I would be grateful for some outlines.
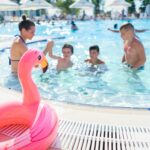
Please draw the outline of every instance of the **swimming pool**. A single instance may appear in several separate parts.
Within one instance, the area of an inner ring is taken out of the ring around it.
[[[113,33],[107,30],[107,28],[113,28],[114,23],[118,23],[120,26],[124,21],[107,21],[96,21],[76,22],[77,26],[79,27],[79,31],[75,32],[70,32],[70,25],[67,25],[66,22],[57,22],[54,26],[45,23],[37,26],[37,35],[42,35],[61,36],[65,36],[65,39],[56,39],[55,42],[54,52],[59,55],[61,55],[61,48],[65,42],[73,45],[75,50],[74,55],[72,59],[74,63],[74,67],[64,72],[58,73],[55,69],[56,61],[51,59],[47,57],[50,64],[48,71],[44,74],[41,73],[40,69],[33,69],[33,76],[34,80],[38,86],[42,97],[43,97],[57,101],[63,101],[73,103],[84,104],[98,106],[123,107],[142,108],[150,108],[150,80],[149,76],[150,70],[150,46],[149,37],[150,31],[145,32],[137,34],[140,38],[144,45],[146,51],[147,59],[144,70],[138,72],[134,72],[124,67],[121,63],[123,52],[123,43],[120,37],[119,33]],[[88,47],[95,44],[98,44],[100,48],[100,58],[105,61],[108,69],[109,70],[104,73],[93,72],[85,70],[88,66],[84,64],[84,60],[88,57]],[[10,68],[8,64],[9,48],[3,52],[0,52],[0,85],[13,89],[20,90],[19,84],[15,78],[10,73]],[[6,34],[10,34],[14,35],[18,32],[17,29],[17,24],[8,24],[3,27],[4,30],[0,32],[1,35]],[[149,28],[150,24],[150,20],[130,20],[134,25],[136,29]],[[41,50],[43,49],[46,43],[42,42],[37,44],[29,45],[29,47],[35,47]]]

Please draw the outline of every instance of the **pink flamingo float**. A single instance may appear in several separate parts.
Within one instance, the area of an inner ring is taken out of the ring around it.
[[[46,104],[40,103],[40,96],[37,88],[33,81],[32,82],[31,75],[32,68],[36,65],[41,65],[44,71],[45,72],[47,68],[48,64],[42,52],[35,50],[29,50],[24,54],[19,63],[19,68],[18,74],[20,82],[22,86],[23,94],[23,99],[22,101],[18,101],[10,100],[2,102],[1,106],[0,107],[0,150],[46,150],[52,143],[56,135],[58,127],[58,120],[57,115],[53,108]]]

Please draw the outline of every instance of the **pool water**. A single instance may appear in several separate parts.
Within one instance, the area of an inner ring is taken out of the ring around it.
[[[114,33],[107,30],[107,28],[113,28],[114,23],[118,23],[120,25],[127,21],[94,21],[76,22],[79,30],[73,33],[70,29],[70,25],[66,24],[66,22],[56,22],[55,26],[48,24],[44,23],[39,26],[37,24],[37,35],[44,36],[46,35],[54,37],[65,36],[65,39],[55,39],[54,53],[61,56],[61,48],[65,42],[74,45],[74,55],[71,57],[74,63],[74,67],[60,73],[56,72],[56,61],[52,59],[47,56],[49,63],[49,67],[48,71],[43,75],[40,69],[33,69],[33,74],[32,76],[38,87],[42,96],[48,99],[51,99],[55,101],[60,101],[72,103],[84,104],[98,106],[121,107],[144,108],[150,108],[150,80],[149,76],[150,70],[150,44],[149,39],[150,31],[145,32],[137,34],[142,42],[145,48],[147,59],[144,70],[138,71],[133,71],[127,68],[121,64],[121,61],[123,53],[123,42],[121,38],[119,33]],[[17,79],[11,75],[10,71],[10,67],[8,64],[9,48],[3,52],[0,52],[0,85],[17,90],[21,90]],[[98,44],[100,48],[100,57],[106,64],[108,70],[104,72],[94,71],[90,71],[86,68],[90,67],[84,63],[84,60],[88,58],[89,55],[88,50],[89,46],[93,45]],[[18,33],[17,28],[17,24],[8,24],[3,27],[4,31],[0,31],[2,36],[4,34],[14,35]],[[149,29],[150,24],[150,20],[131,20],[136,29]],[[35,48],[43,50],[46,43],[42,42],[43,43],[37,43],[29,46],[29,48]]]

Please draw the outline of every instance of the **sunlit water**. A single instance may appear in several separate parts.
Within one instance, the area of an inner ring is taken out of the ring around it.
[[[113,24],[117,23],[120,25],[126,21],[90,21],[86,22],[75,22],[79,28],[79,30],[75,32],[71,32],[70,25],[67,25],[66,22],[57,22],[53,27],[50,23],[48,24],[44,23],[36,26],[37,28],[37,35],[45,36],[46,35],[54,37],[58,37],[65,36],[65,39],[55,39],[54,53],[61,56],[61,48],[65,42],[74,45],[74,54],[72,58],[74,63],[74,67],[63,72],[59,73],[55,70],[57,61],[51,59],[47,56],[49,63],[49,68],[47,72],[43,75],[40,69],[33,69],[33,74],[32,76],[38,87],[42,96],[43,97],[57,101],[62,101],[74,103],[93,105],[100,106],[123,107],[127,107],[150,108],[150,80],[149,76],[150,72],[150,44],[149,39],[150,31],[145,32],[137,34],[144,45],[147,57],[147,59],[144,70],[136,72],[130,70],[122,65],[121,61],[123,53],[123,43],[120,37],[119,33],[113,33],[107,30],[107,28],[113,28]],[[8,63],[9,50],[8,49],[4,52],[0,52],[0,85],[17,90],[21,90],[19,83],[10,73],[10,67]],[[101,73],[101,70],[95,71],[91,71],[86,68],[90,67],[83,62],[88,56],[88,47],[95,44],[99,45],[100,49],[100,58],[107,64],[108,71]],[[17,24],[10,24],[6,25],[0,25],[0,28],[4,27],[0,32],[1,35],[5,34],[14,35],[18,33]],[[142,29],[149,28],[150,24],[150,20],[132,20],[131,22],[133,23],[136,29]],[[43,50],[46,43],[37,43],[29,46],[29,48],[35,48]]]

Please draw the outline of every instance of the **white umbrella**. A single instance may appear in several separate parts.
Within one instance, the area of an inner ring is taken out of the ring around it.
[[[88,0],[77,0],[76,2],[71,5],[70,4],[70,8],[84,8],[82,9],[87,8],[94,8],[94,4],[91,4],[93,3],[86,1]]]
[[[21,10],[31,10],[46,9],[50,9],[48,8],[52,9],[54,7],[52,5],[44,0],[36,0],[32,1],[28,0],[23,0],[21,1],[22,5],[20,6]]]
[[[0,0],[0,11],[9,11],[18,10],[19,9],[19,5],[16,3],[9,0]]]
[[[114,1],[110,1],[105,5],[105,9],[108,10],[116,10],[120,11],[121,10],[126,9],[131,6],[131,4],[123,0],[112,0]]]
[[[121,6],[128,7],[132,5],[124,0],[112,0],[114,1],[110,1],[107,5],[108,6]]]

